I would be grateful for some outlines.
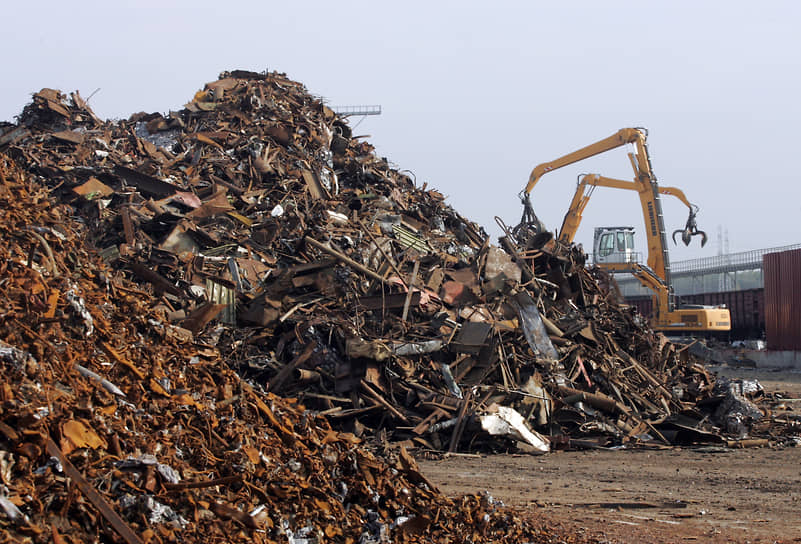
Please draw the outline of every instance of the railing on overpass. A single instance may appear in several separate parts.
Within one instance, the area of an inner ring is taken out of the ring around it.
[[[671,270],[674,276],[683,275],[691,275],[701,273],[706,274],[761,269],[762,265],[762,258],[765,254],[779,252],[801,248],[801,244],[789,245],[748,251],[675,262],[671,266]]]
[[[761,283],[762,258],[765,254],[797,249],[801,248],[801,244],[781,246],[675,262],[671,263],[671,277],[676,293],[683,295],[709,291],[723,291],[740,289],[739,273],[747,273],[754,271],[759,275],[749,281],[743,282],[748,288],[752,288],[755,282]],[[619,276],[617,280],[622,292],[626,295],[642,294],[643,289],[635,278],[628,276]]]

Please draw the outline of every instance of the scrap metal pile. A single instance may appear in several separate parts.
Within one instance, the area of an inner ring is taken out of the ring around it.
[[[0,374],[0,542],[52,542],[57,544],[95,542],[288,542],[292,544],[407,542],[579,542],[542,523],[505,507],[486,494],[449,500],[428,483],[404,448],[396,448],[390,456],[371,453],[354,434],[337,431],[295,401],[264,392],[241,379],[215,348],[193,341],[191,336],[163,320],[155,299],[109,269],[82,241],[89,230],[64,206],[53,206],[48,190],[36,185],[4,155],[0,158]]]
[[[126,121],[102,122],[80,96],[43,88],[12,125],[0,125],[0,153],[5,153],[3,179],[3,307],[0,319],[4,375],[2,445],[3,506],[10,520],[26,496],[40,497],[30,513],[67,513],[83,500],[72,488],[46,493],[70,476],[70,459],[89,480],[75,484],[94,503],[89,488],[162,539],[187,526],[211,539],[230,540],[230,528],[266,530],[264,540],[309,527],[341,542],[369,525],[414,540],[415,531],[465,536],[482,522],[493,531],[505,523],[500,515],[483,518],[473,510],[447,525],[425,501],[441,504],[404,452],[411,446],[453,451],[522,449],[542,453],[556,447],[598,447],[622,444],[678,444],[742,438],[766,417],[749,399],[759,392],[734,383],[723,391],[689,353],[652,331],[634,311],[616,305],[600,285],[609,280],[598,270],[587,271],[581,250],[550,242],[524,243],[507,235],[496,248],[482,229],[445,204],[442,196],[375,155],[371,145],[353,136],[347,122],[282,74],[236,71],[208,84],[179,113],[134,115]],[[400,464],[388,467],[354,444],[362,440],[400,446]],[[73,525],[94,526],[85,512]],[[98,261],[83,248],[84,240],[97,249]]]
[[[521,445],[539,453],[560,446],[603,446],[635,442],[670,444],[721,439],[728,414],[714,414],[725,395],[713,395],[713,379],[687,353],[651,330],[637,314],[610,301],[599,271],[587,271],[582,251],[553,242],[521,244],[509,235],[496,248],[482,229],[454,211],[437,191],[416,186],[411,177],[375,155],[372,146],[351,134],[348,124],[306,90],[280,73],[227,72],[196,94],[183,110],[169,114],[136,114],[126,121],[101,123],[79,96],[43,89],[21,113],[18,125],[4,128],[0,143],[17,163],[51,189],[51,194],[71,205],[105,260],[159,299],[152,309],[170,336],[219,348],[230,365],[264,390],[295,399],[327,417],[335,427],[364,436],[441,450],[505,449]],[[748,405],[734,430],[742,437],[759,412]]]

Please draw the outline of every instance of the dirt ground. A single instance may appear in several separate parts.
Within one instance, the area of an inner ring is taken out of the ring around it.
[[[485,491],[509,505],[529,507],[534,515],[554,520],[598,542],[638,543],[709,542],[801,542],[801,447],[728,450],[721,448],[689,448],[683,449],[555,452],[544,456],[514,455],[474,456],[456,455],[437,460],[419,460],[424,474],[445,493],[455,495]],[[792,398],[801,398],[801,373],[780,373],[724,368],[714,370],[731,377],[758,378],[767,391],[780,391]],[[794,411],[801,411],[800,401]]]

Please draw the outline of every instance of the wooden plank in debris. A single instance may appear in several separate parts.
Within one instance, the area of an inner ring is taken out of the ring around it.
[[[303,170],[302,175],[305,182],[313,199],[316,200],[328,199],[329,197],[328,193],[319,180],[318,176],[309,170]]]

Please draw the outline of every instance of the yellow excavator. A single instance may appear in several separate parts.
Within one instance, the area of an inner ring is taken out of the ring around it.
[[[652,326],[657,330],[671,334],[721,332],[730,331],[730,311],[724,307],[696,306],[676,308],[670,274],[670,263],[660,195],[664,194],[675,196],[689,208],[689,216],[684,229],[674,230],[673,241],[680,232],[682,241],[688,246],[693,236],[701,235],[702,247],[707,242],[706,233],[697,229],[696,218],[698,207],[689,202],[682,190],[674,187],[659,187],[651,165],[646,142],[647,130],[638,128],[624,128],[611,136],[554,160],[535,167],[521,196],[524,206],[523,218],[513,232],[519,241],[533,234],[540,234],[545,229],[534,213],[530,201],[530,193],[541,177],[546,173],[627,144],[633,144],[635,151],[628,154],[635,174],[634,181],[625,181],[592,174],[582,177],[559,232],[559,242],[570,244],[580,223],[583,212],[595,187],[601,186],[636,191],[640,196],[648,243],[647,266],[637,262],[633,246],[633,227],[602,227],[595,230],[593,249],[596,264],[610,271],[630,273],[654,293]]]

